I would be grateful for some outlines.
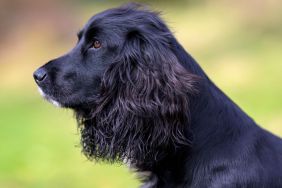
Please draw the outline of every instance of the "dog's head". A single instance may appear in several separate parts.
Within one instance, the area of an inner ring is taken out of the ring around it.
[[[78,41],[75,47],[67,54],[51,61],[37,70],[34,74],[35,80],[46,99],[60,106],[74,109],[77,115],[81,130],[83,151],[90,158],[112,160],[129,159],[135,163],[146,160],[155,160],[164,155],[168,148],[175,148],[182,145],[189,145],[191,141],[187,134],[189,114],[189,95],[195,93],[195,86],[197,79],[185,68],[180,63],[175,51],[174,37],[166,26],[156,13],[141,9],[136,6],[127,6],[105,11],[92,17],[85,26],[78,34]]]

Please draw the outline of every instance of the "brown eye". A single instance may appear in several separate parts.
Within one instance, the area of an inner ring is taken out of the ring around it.
[[[101,45],[100,41],[96,40],[95,40],[93,44],[93,48],[96,48],[97,49],[101,47]]]

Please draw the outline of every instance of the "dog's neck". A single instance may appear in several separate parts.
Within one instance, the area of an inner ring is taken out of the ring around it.
[[[208,155],[208,148],[216,147],[220,149],[219,145],[226,144],[226,140],[221,140],[219,139],[229,137],[231,144],[243,134],[241,130],[247,130],[256,125],[250,117],[246,114],[221,91],[207,76],[205,73],[192,57],[175,41],[175,53],[178,59],[186,69],[190,72],[199,76],[202,78],[198,95],[192,97],[190,107],[189,105],[190,113],[190,130],[193,136],[193,143],[191,148],[180,148],[174,155],[170,155],[158,164],[156,164],[156,170],[152,170],[163,173],[156,175],[170,181],[167,179],[173,177],[173,179],[180,182],[187,181],[187,177],[193,177],[192,173],[187,175],[188,172],[184,172],[184,169],[187,169],[187,166],[191,167],[191,173],[193,171],[193,155]],[[183,164],[184,160],[187,164]],[[245,116],[241,115],[245,114]]]
[[[210,139],[211,136],[216,136],[216,134],[226,134],[226,130],[230,131],[234,131],[239,130],[238,126],[242,126],[248,128],[248,125],[255,125],[252,119],[246,114],[213,83],[208,77],[199,65],[184,49],[174,38],[172,42],[174,46],[173,50],[176,55],[178,59],[187,70],[193,74],[197,75],[201,78],[199,88],[199,92],[197,95],[192,97],[190,107],[189,105],[191,119],[191,123],[190,121],[192,131],[196,139],[203,142],[206,140]],[[234,119],[234,118],[238,121],[234,123],[227,120]],[[242,116],[243,113],[246,116]]]
[[[194,135],[194,143],[200,146],[201,145],[204,147],[209,141],[211,139],[216,139],[220,137],[219,135],[227,134],[231,134],[248,127],[250,125],[254,124],[251,118],[250,118],[234,103],[220,90],[214,85],[211,81],[207,80],[200,94],[192,101],[191,107],[191,128]],[[242,117],[242,114],[245,114],[245,117]],[[235,119],[237,122],[231,121]]]

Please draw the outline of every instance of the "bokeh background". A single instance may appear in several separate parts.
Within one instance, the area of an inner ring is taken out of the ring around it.
[[[49,60],[59,56],[71,49],[76,42],[76,33],[93,14],[105,9],[123,4],[126,1],[86,0],[77,1],[35,0],[0,0],[0,187],[6,188],[50,188],[63,187],[74,188],[79,187],[88,188],[127,188],[138,187],[139,184],[134,175],[125,167],[118,165],[96,164],[87,160],[80,152],[78,131],[71,111],[57,108],[42,100],[31,75],[35,69]],[[155,10],[159,10],[163,12],[162,16],[167,22],[178,39],[201,65],[213,81],[263,127],[282,137],[282,0],[239,0],[235,1],[227,0],[191,0],[168,1],[143,1],[151,6]]]

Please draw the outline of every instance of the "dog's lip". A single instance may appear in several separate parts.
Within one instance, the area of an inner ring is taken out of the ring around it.
[[[40,87],[38,87],[38,90],[41,96],[45,97],[46,95]]]
[[[55,106],[58,107],[62,107],[62,104],[57,101],[58,100],[52,99],[54,98],[50,96],[45,93],[44,92],[39,86],[38,89],[38,90],[42,97],[47,100],[47,101],[51,103]]]

